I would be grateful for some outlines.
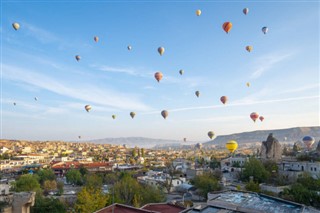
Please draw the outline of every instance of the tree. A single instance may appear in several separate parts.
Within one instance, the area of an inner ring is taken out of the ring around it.
[[[145,156],[145,152],[144,148],[141,148],[141,155],[144,159]]]
[[[49,198],[45,198],[40,194],[36,194],[36,197],[34,206],[31,207],[31,213],[49,213],[47,212],[54,213],[65,213],[66,211],[66,209],[62,202],[57,199]]]
[[[64,182],[58,181],[57,184],[58,194],[61,195],[63,194],[64,188]]]
[[[134,203],[134,198],[136,203],[136,204],[140,202],[140,200],[137,201],[139,194],[138,196],[140,186],[139,186],[138,182],[129,175],[124,175],[121,179],[121,180],[114,184],[113,190],[115,198],[117,202],[122,203],[129,205],[133,205]]]
[[[85,165],[80,165],[79,170],[80,174],[81,172],[82,177],[83,177],[88,174],[88,170],[83,166]]]
[[[56,190],[57,188],[57,182],[54,180],[50,181],[52,180],[46,180],[43,185],[43,188],[45,192],[46,193],[52,190]]]
[[[40,191],[40,185],[36,176],[28,174],[27,174],[20,176],[18,180],[15,183],[14,187],[15,191],[19,192],[26,191]]]
[[[211,160],[209,164],[209,167],[212,169],[220,168],[220,163],[215,157],[211,157]]]
[[[81,172],[80,174],[79,170],[72,169],[70,170],[66,173],[66,176],[67,182],[73,184],[78,185],[82,185],[83,181],[82,180]]]
[[[141,186],[140,193],[142,198],[141,203],[139,206],[144,205],[148,203],[157,203],[164,202],[166,199],[166,197],[164,193],[159,188],[147,185],[143,186]]]
[[[48,169],[42,169],[38,171],[37,174],[39,177],[39,181],[42,186],[46,180],[50,180],[51,181],[56,180],[56,177],[53,171],[54,170]]]
[[[246,184],[245,189],[248,191],[256,192],[260,192],[260,190],[259,183],[255,182],[251,180],[250,179],[249,183]]]
[[[217,179],[214,177],[212,173],[204,173],[203,175],[199,175],[194,178],[193,182],[196,188],[198,188],[201,196],[206,198],[207,200],[207,196],[208,192],[216,191],[221,190],[221,188],[219,184]]]
[[[91,213],[96,211],[104,207],[108,204],[109,200],[109,196],[103,194],[101,188],[100,189],[89,187],[83,187],[81,191],[79,192],[77,196],[77,200],[75,204],[75,208],[76,212],[87,213]]]
[[[267,180],[270,175],[268,171],[265,169],[263,165],[258,159],[254,158],[250,158],[249,161],[246,162],[244,166],[244,170],[243,170],[241,175],[243,180],[247,180],[247,182],[250,178],[250,176],[253,176],[255,180],[259,182],[259,183],[264,182]]]
[[[87,176],[86,174],[85,181],[85,186],[88,187],[97,189],[102,188],[102,178],[99,176],[95,174],[88,174]]]
[[[115,184],[115,182],[119,180],[119,177],[114,173],[108,173],[110,174],[106,174],[103,179],[103,183],[105,184],[109,184],[111,185]]]

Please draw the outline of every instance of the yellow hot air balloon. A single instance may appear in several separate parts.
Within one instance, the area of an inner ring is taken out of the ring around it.
[[[163,55],[165,51],[164,47],[160,47],[159,46],[158,51],[161,56]]]
[[[250,87],[250,83],[248,81],[246,84],[247,87]]]
[[[199,10],[196,10],[196,15],[199,16],[201,15],[201,10],[197,9]]]
[[[231,152],[229,153],[233,153],[238,147],[238,144],[235,140],[231,140],[226,143],[226,148]]]
[[[88,113],[90,111],[92,107],[90,105],[86,105],[85,108],[85,109]]]
[[[20,28],[20,24],[15,22],[15,23],[12,24],[13,28],[16,30],[18,30]]]
[[[251,52],[253,48],[252,46],[246,46],[246,50],[249,52]]]
[[[135,117],[136,113],[134,112],[130,112],[130,117],[131,115],[132,119]]]
[[[97,36],[95,36],[94,39],[95,42],[98,42],[99,41],[99,37]]]
[[[112,118],[115,119],[116,117],[116,115],[112,115]]]

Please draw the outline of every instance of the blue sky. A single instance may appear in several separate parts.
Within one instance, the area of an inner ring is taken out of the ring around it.
[[[108,1],[2,1],[1,6],[1,138],[37,140],[76,140],[80,134],[83,140],[110,137],[123,137],[138,136],[181,140],[185,137],[192,141],[208,141],[207,131],[214,131],[216,135],[220,135],[246,131],[285,128],[300,126],[319,126],[319,2],[313,1],[304,2],[284,1],[279,2],[255,1]],[[254,123],[249,117],[251,112],[257,112],[265,117],[264,121]],[[232,22],[233,26],[228,35],[223,31],[222,24],[227,21]],[[159,84],[153,77],[156,71],[163,72],[163,78]],[[229,100],[225,106],[219,100],[222,95],[228,96]],[[170,113],[165,121],[159,113],[165,109]],[[161,46],[165,47],[165,52],[161,57],[156,50]],[[11,27],[14,22],[20,23],[20,28],[17,32]],[[260,29],[266,25],[270,31],[264,35]],[[88,114],[83,107],[88,104],[93,107]],[[253,46],[253,51],[249,53],[244,49],[248,45]],[[132,111],[136,112],[136,116],[133,120],[128,114]],[[250,9],[246,16],[241,12],[246,7]],[[201,17],[194,14],[198,8],[202,11]],[[195,90],[200,90],[200,98],[195,97]],[[75,61],[75,55],[81,55],[81,61]],[[114,121],[111,117],[112,113],[118,115]],[[100,41],[94,42],[93,37],[98,36]],[[183,75],[178,74],[180,69],[185,70]],[[132,45],[132,51],[127,50],[128,45]],[[250,81],[250,87],[245,86]]]

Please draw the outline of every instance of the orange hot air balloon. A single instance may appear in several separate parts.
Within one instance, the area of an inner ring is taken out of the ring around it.
[[[168,115],[168,111],[167,110],[163,110],[161,113],[161,115],[162,115],[165,120]]]
[[[249,52],[251,52],[253,48],[252,46],[246,46],[246,50]]]
[[[250,118],[255,122],[259,117],[259,114],[255,112],[253,112],[250,114]]]
[[[156,72],[154,76],[157,81],[160,82],[161,78],[162,80],[163,74],[160,72]]]
[[[265,119],[263,118],[265,117],[261,116],[259,118],[261,122]]]
[[[222,27],[225,32],[228,33],[230,32],[228,31],[230,31],[232,27],[232,23],[230,22],[225,22]]]
[[[98,42],[99,41],[99,37],[95,36],[94,39],[95,42]]]
[[[220,99],[220,100],[224,105],[228,100],[227,96],[222,96]]]

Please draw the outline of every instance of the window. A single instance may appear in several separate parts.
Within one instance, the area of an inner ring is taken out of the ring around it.
[[[178,180],[177,182],[178,186],[180,183]]]
[[[315,166],[314,171],[317,171],[317,168]]]
[[[311,166],[311,171],[313,171],[313,168]]]

